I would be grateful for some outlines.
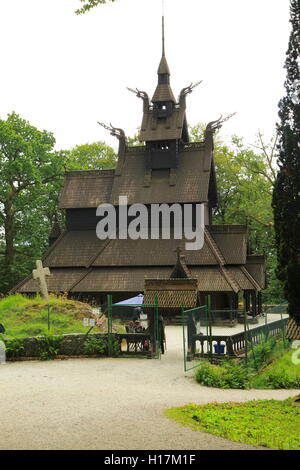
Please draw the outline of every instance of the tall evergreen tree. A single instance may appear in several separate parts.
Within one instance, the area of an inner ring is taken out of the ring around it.
[[[280,122],[278,126],[279,138],[279,156],[278,161],[279,169],[273,195],[273,204],[277,247],[278,253],[278,266],[277,270],[278,278],[282,281],[286,298],[288,302],[288,311],[291,317],[300,325],[300,0],[290,0],[290,9],[292,30],[291,32],[285,65],[287,76],[285,84],[286,96],[279,102],[279,112]]]

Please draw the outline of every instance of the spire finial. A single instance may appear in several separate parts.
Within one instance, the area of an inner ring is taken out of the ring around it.
[[[165,56],[165,33],[164,16],[164,0],[162,0],[162,55]]]

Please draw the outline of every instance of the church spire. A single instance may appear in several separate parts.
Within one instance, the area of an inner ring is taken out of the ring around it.
[[[165,19],[163,13],[162,20],[162,55],[159,66],[158,71],[158,84],[152,100],[153,103],[158,102],[171,102],[176,103],[176,101],[170,86],[170,71],[165,54]]]
[[[163,13],[162,20],[162,56],[165,56],[165,37],[164,20],[164,15]]]

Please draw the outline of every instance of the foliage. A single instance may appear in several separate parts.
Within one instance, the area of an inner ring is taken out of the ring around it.
[[[170,418],[185,426],[189,426],[194,430],[207,432],[234,441],[252,445],[284,450],[300,450],[300,409],[292,406],[292,399],[282,401],[272,400],[265,400],[251,401],[244,403],[214,403],[200,406],[194,404],[190,404],[184,407],[167,410],[166,415]]]
[[[93,8],[101,4],[105,4],[108,1],[114,2],[116,0],[80,0],[80,2],[84,4],[80,9],[76,10],[76,14],[83,14],[89,11]]]
[[[258,374],[253,377],[251,381],[251,386],[260,389],[296,389],[300,388],[300,366],[293,363],[292,358],[293,351],[290,350],[285,352],[275,359],[271,364],[266,367]]]
[[[48,246],[48,236],[56,216],[62,228],[64,224],[64,215],[58,212],[57,208],[66,170],[85,170],[111,168],[115,166],[116,156],[112,148],[101,142],[79,145],[70,150],[54,151],[55,140],[51,132],[39,130],[14,112],[9,114],[6,120],[0,120],[0,159],[1,171],[0,194],[0,292],[6,293],[32,270],[34,261],[41,258]]]
[[[237,363],[236,360],[225,361],[220,365],[213,365],[206,362],[197,369],[195,375],[195,379],[202,385],[224,389],[232,388],[235,389],[256,388],[261,389],[287,389],[300,388],[300,366],[293,364],[291,355],[293,351],[286,351],[286,344],[281,340],[279,341],[272,338],[266,339],[261,343],[255,346],[251,352],[250,352],[247,365],[244,363]]]
[[[63,336],[57,336],[45,335],[44,337],[38,338],[40,351],[40,359],[42,360],[46,360],[53,359],[59,354],[60,348],[63,338]]]
[[[209,364],[211,363],[205,363],[199,367],[196,372],[195,377],[198,382],[204,385],[211,387],[215,387],[225,389],[242,389],[247,388],[249,382],[249,378],[247,368],[245,368],[243,364],[239,364],[233,361],[224,361],[220,366]]]
[[[45,193],[47,193],[47,206],[50,207],[49,198],[50,187],[62,178],[63,166],[59,153],[54,151],[55,139],[50,132],[38,130],[14,112],[8,115],[7,120],[0,120],[0,162],[1,170],[0,193],[0,253],[0,263],[1,275],[0,288],[4,291],[11,287],[19,273],[23,276],[24,270],[22,259],[23,251],[30,251],[29,245],[35,245],[41,234],[37,228],[38,222],[41,233],[45,218],[42,209],[37,216],[38,204],[45,202]]]
[[[5,344],[7,357],[21,357],[24,351],[24,346],[21,339],[19,338],[15,338],[13,339],[8,339],[10,340],[5,339]]]
[[[279,102],[279,112],[280,122],[278,126],[279,138],[279,154],[278,163],[280,168],[275,184],[273,196],[273,202],[277,249],[278,253],[278,277],[283,284],[285,296],[288,301],[288,312],[294,318],[300,320],[300,236],[300,158],[300,0],[291,0],[291,21],[292,27],[285,65],[287,76],[285,84],[286,96]]]
[[[282,341],[278,341],[275,337],[268,338],[265,336],[259,344],[253,346],[250,352],[248,359],[248,368],[258,370],[270,362],[276,357],[284,352],[284,345]]]
[[[95,142],[95,143],[79,145],[76,146],[70,150],[64,152],[65,156],[65,164],[68,171],[77,170],[95,170],[110,169],[116,167],[116,154],[112,148],[103,142]]]
[[[277,303],[283,300],[282,288],[276,276],[276,258],[275,235],[273,225],[273,214],[271,205],[273,186],[276,175],[276,154],[277,136],[273,137],[269,144],[264,143],[263,135],[259,132],[256,143],[251,148],[244,145],[243,140],[237,136],[233,136],[230,144],[224,144],[217,133],[215,140],[215,147],[214,151],[219,202],[213,218],[213,224],[247,224],[250,230],[250,238],[249,249],[251,253],[266,254],[268,282],[268,288],[263,294],[263,301]],[[190,128],[190,133],[192,141],[201,141],[204,137],[205,127],[202,123]]]
[[[90,355],[104,355],[107,350],[107,342],[105,339],[101,338],[97,338],[93,336],[89,336],[85,341],[82,350],[83,350],[83,354]]]

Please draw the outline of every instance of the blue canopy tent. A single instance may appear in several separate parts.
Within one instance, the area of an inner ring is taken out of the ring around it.
[[[130,298],[120,302],[119,302],[114,305],[142,305],[144,301],[144,295],[142,294],[138,294],[138,296]]]

